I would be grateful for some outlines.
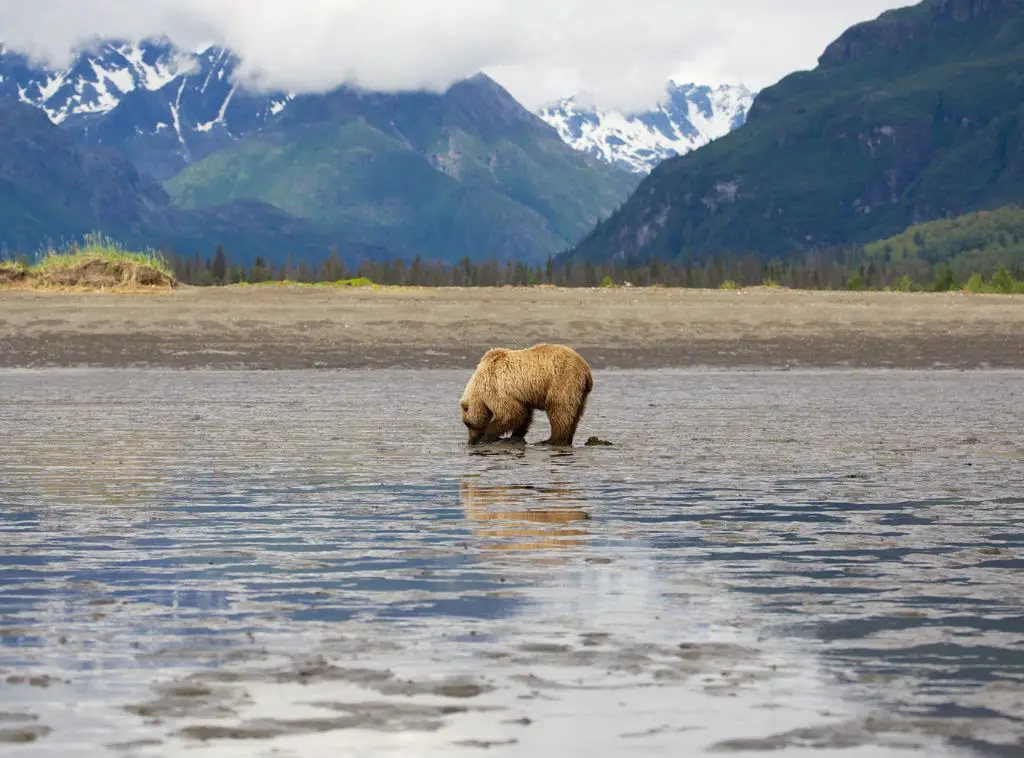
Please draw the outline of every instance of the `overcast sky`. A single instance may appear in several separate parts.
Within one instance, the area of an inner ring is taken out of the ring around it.
[[[210,42],[224,45],[241,55],[243,82],[292,91],[322,91],[346,82],[373,89],[442,88],[481,69],[489,72],[529,108],[581,89],[602,105],[632,109],[654,104],[669,77],[702,83],[739,82],[758,90],[794,70],[812,68],[823,48],[849,26],[915,0],[533,0],[25,0],[0,0],[0,34],[8,46],[58,64],[68,62],[71,52],[95,36],[133,38],[164,34],[189,49]]]

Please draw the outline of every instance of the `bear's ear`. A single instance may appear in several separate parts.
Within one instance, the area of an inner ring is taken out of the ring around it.
[[[465,401],[461,401],[460,404],[462,411],[467,412],[469,408],[469,404]]]

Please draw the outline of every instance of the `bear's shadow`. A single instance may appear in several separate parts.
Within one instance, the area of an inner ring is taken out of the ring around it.
[[[583,447],[610,446],[614,444],[593,435],[583,445],[554,445],[544,442],[538,442],[528,443],[523,437],[507,437],[491,442],[478,443],[470,446],[472,454],[488,455],[508,453],[523,453],[529,447],[546,448],[557,454],[571,454],[573,450]]]

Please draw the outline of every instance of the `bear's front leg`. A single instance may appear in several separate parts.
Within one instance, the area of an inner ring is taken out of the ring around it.
[[[526,435],[532,423],[534,410],[532,407],[524,407],[521,416],[510,435],[510,441],[521,442],[525,442]]]
[[[501,425],[493,421],[485,428],[480,440],[481,443],[488,444],[493,443],[499,440],[504,430]]]

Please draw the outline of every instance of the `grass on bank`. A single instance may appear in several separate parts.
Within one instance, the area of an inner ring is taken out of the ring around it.
[[[278,287],[282,286],[293,287],[367,287],[376,288],[382,286],[365,277],[352,278],[329,281],[304,282],[289,279],[279,280],[270,280],[255,282],[239,282],[236,286],[245,287]]]
[[[33,261],[0,261],[0,285],[30,288],[84,289],[91,290],[173,288],[177,285],[177,279],[167,262],[157,253],[128,251],[113,241],[98,234],[86,235],[82,246],[75,244],[65,251],[48,250]]]

